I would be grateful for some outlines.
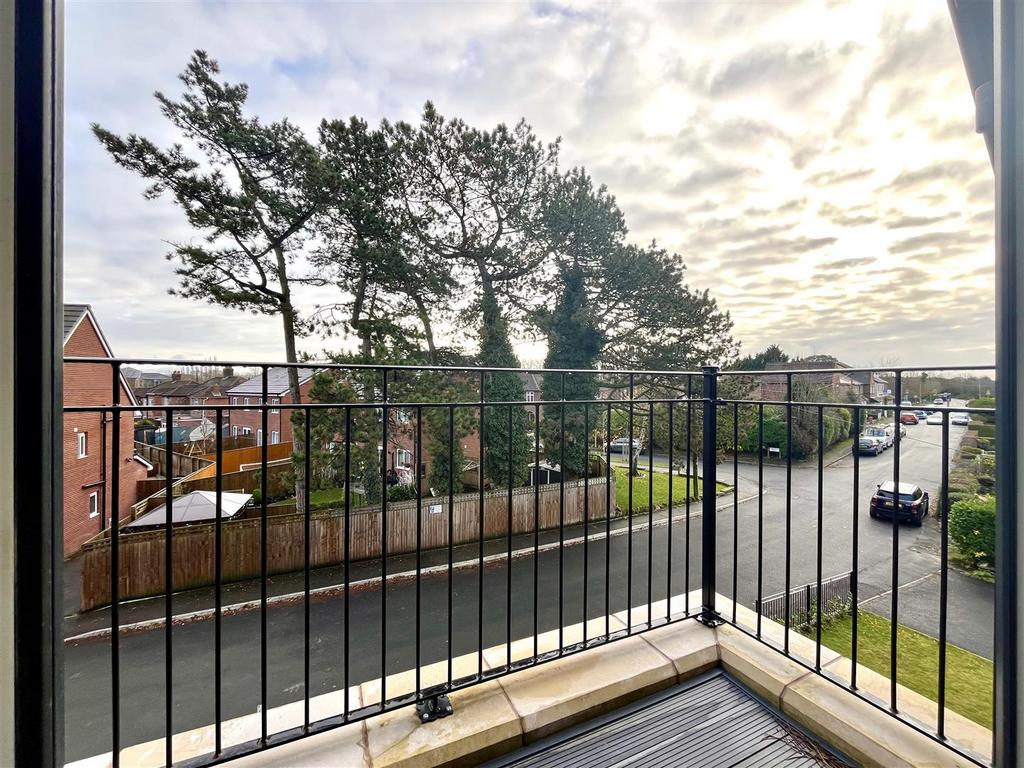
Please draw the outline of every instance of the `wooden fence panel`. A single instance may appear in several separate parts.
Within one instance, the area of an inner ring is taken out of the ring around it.
[[[164,593],[165,531],[120,534],[119,538],[120,581],[119,594],[122,601]],[[175,592],[214,583],[215,524],[182,526],[173,530],[172,584]],[[224,582],[259,577],[261,521],[257,518],[222,522],[222,572]],[[268,517],[268,573],[301,571],[304,564],[304,517],[295,513]],[[344,554],[345,518],[341,510],[314,511],[310,521],[311,563],[316,567],[341,563]],[[106,539],[85,544],[81,588],[83,611],[110,603],[110,542]],[[381,557],[382,532],[380,506],[351,509],[350,559],[356,561]],[[387,552],[392,555],[416,552],[416,504],[415,500],[388,504]],[[421,541],[424,550],[448,547],[448,497],[435,497],[422,500]],[[453,545],[480,540],[479,495],[472,493],[455,496],[453,511]],[[507,490],[484,493],[484,539],[507,537],[509,515]],[[512,490],[512,530],[515,535],[534,531],[535,489],[528,487]],[[549,484],[537,488],[537,515],[540,530],[558,527],[559,521],[559,484]],[[583,522],[583,481],[565,482],[563,523],[570,526]],[[587,488],[591,520],[604,520],[606,492],[604,477],[591,480]],[[614,505],[614,484],[610,495]]]

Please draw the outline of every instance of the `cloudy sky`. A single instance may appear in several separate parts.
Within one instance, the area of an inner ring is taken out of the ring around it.
[[[693,286],[709,289],[732,315],[745,353],[777,342],[793,354],[830,353],[854,365],[898,359],[905,364],[985,363],[993,358],[993,183],[983,141],[973,130],[973,107],[945,2],[853,3],[783,2],[566,5],[551,3],[336,4],[71,2],[67,8],[65,299],[92,304],[118,356],[282,359],[279,323],[166,295],[174,280],[166,242],[190,237],[179,212],[167,201],[145,201],[142,183],[113,164],[88,132],[92,120],[118,132],[136,131],[165,144],[175,140],[150,97],[154,90],[180,93],[176,77],[194,48],[203,48],[220,61],[225,79],[250,83],[252,110],[268,120],[287,116],[312,133],[321,116],[416,120],[425,99],[481,128],[525,117],[543,139],[563,138],[562,165],[582,164],[617,196],[636,242],[655,240],[683,256]],[[521,355],[536,360],[543,353],[524,344]],[[315,353],[323,344],[311,338],[303,346]]]

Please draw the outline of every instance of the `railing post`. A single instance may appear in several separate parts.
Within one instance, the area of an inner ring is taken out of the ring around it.
[[[1001,0],[994,5],[994,135],[996,279],[996,426],[998,438],[998,461],[996,471],[996,544],[994,668],[995,687],[994,694],[995,726],[993,759],[995,765],[1017,765],[1024,761],[1024,741],[1019,734],[1024,728],[1021,700],[1024,695],[1024,677],[1019,669],[1024,635],[1020,605],[1023,587],[1020,569],[1024,539],[1024,531],[1020,523],[1020,510],[1024,497],[1024,468],[1019,436],[1024,427],[1024,410],[1020,405],[1024,384],[1020,371],[1024,357],[1024,329],[1019,311],[1024,297],[1024,199],[1020,188],[1024,177],[1024,131],[1021,118],[1024,107],[1022,64],[1024,60],[1024,7],[1010,0]]]
[[[717,385],[718,367],[706,365],[703,370],[703,416],[702,487],[702,603],[700,621],[708,626],[715,626],[724,622],[715,608],[716,584],[716,532],[717,442]]]

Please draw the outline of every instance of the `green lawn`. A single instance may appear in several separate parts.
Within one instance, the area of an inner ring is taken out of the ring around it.
[[[993,688],[993,663],[958,647],[947,645],[946,704],[948,708],[988,728],[992,728]],[[938,689],[938,640],[908,628],[900,626],[898,630],[898,682],[935,701]],[[861,610],[858,614],[858,662],[888,678],[890,670],[890,641],[891,623],[886,619]],[[822,628],[822,643],[847,657],[851,654],[852,618],[846,617]]]
[[[344,488],[310,490],[310,502],[312,510],[331,509],[339,509],[344,506],[345,494]],[[365,505],[365,499],[361,493],[353,492],[351,498],[352,509]],[[294,505],[296,498],[292,497],[274,503],[268,506],[281,505],[279,506]]]
[[[647,471],[641,468],[644,477],[633,477],[633,503],[632,507],[634,514],[642,512],[646,513],[649,509],[649,480]],[[624,467],[613,467],[615,475],[616,505],[625,512],[629,506],[629,485],[628,470]],[[666,473],[655,472],[653,484],[653,500],[655,508],[667,507],[669,498],[668,487],[670,476]],[[672,493],[674,504],[685,503],[687,480],[686,476],[672,475]],[[701,497],[701,479],[691,477],[690,482],[690,498],[695,501]],[[718,483],[718,492],[729,489],[728,484]]]

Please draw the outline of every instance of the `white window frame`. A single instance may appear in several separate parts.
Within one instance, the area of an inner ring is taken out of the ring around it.
[[[239,433],[239,429],[237,425],[232,425],[231,428],[231,433],[232,437],[237,437]]]
[[[88,433],[84,431],[77,432],[77,454],[79,459],[88,457]]]
[[[248,411],[249,410],[250,410],[248,406],[250,406],[250,398],[246,396],[243,400],[243,405],[246,406],[244,410]]]
[[[269,403],[270,401],[271,407],[269,412],[272,414],[276,414],[280,412],[280,408],[272,407],[280,404],[280,398],[270,398]]]
[[[89,518],[96,518],[99,514],[99,496],[98,492],[92,492],[89,496],[88,501],[89,507]]]
[[[270,431],[270,442],[269,444],[273,445],[279,443],[280,439],[280,435],[278,431]]]
[[[395,452],[395,462],[396,466],[407,467],[412,467],[412,452],[406,449],[401,448],[397,448]]]
[[[535,402],[535,395],[534,391],[530,390],[525,392],[525,397],[527,402]]]
[[[257,430],[257,443],[256,441],[257,446],[263,446],[263,432],[262,428]]]

